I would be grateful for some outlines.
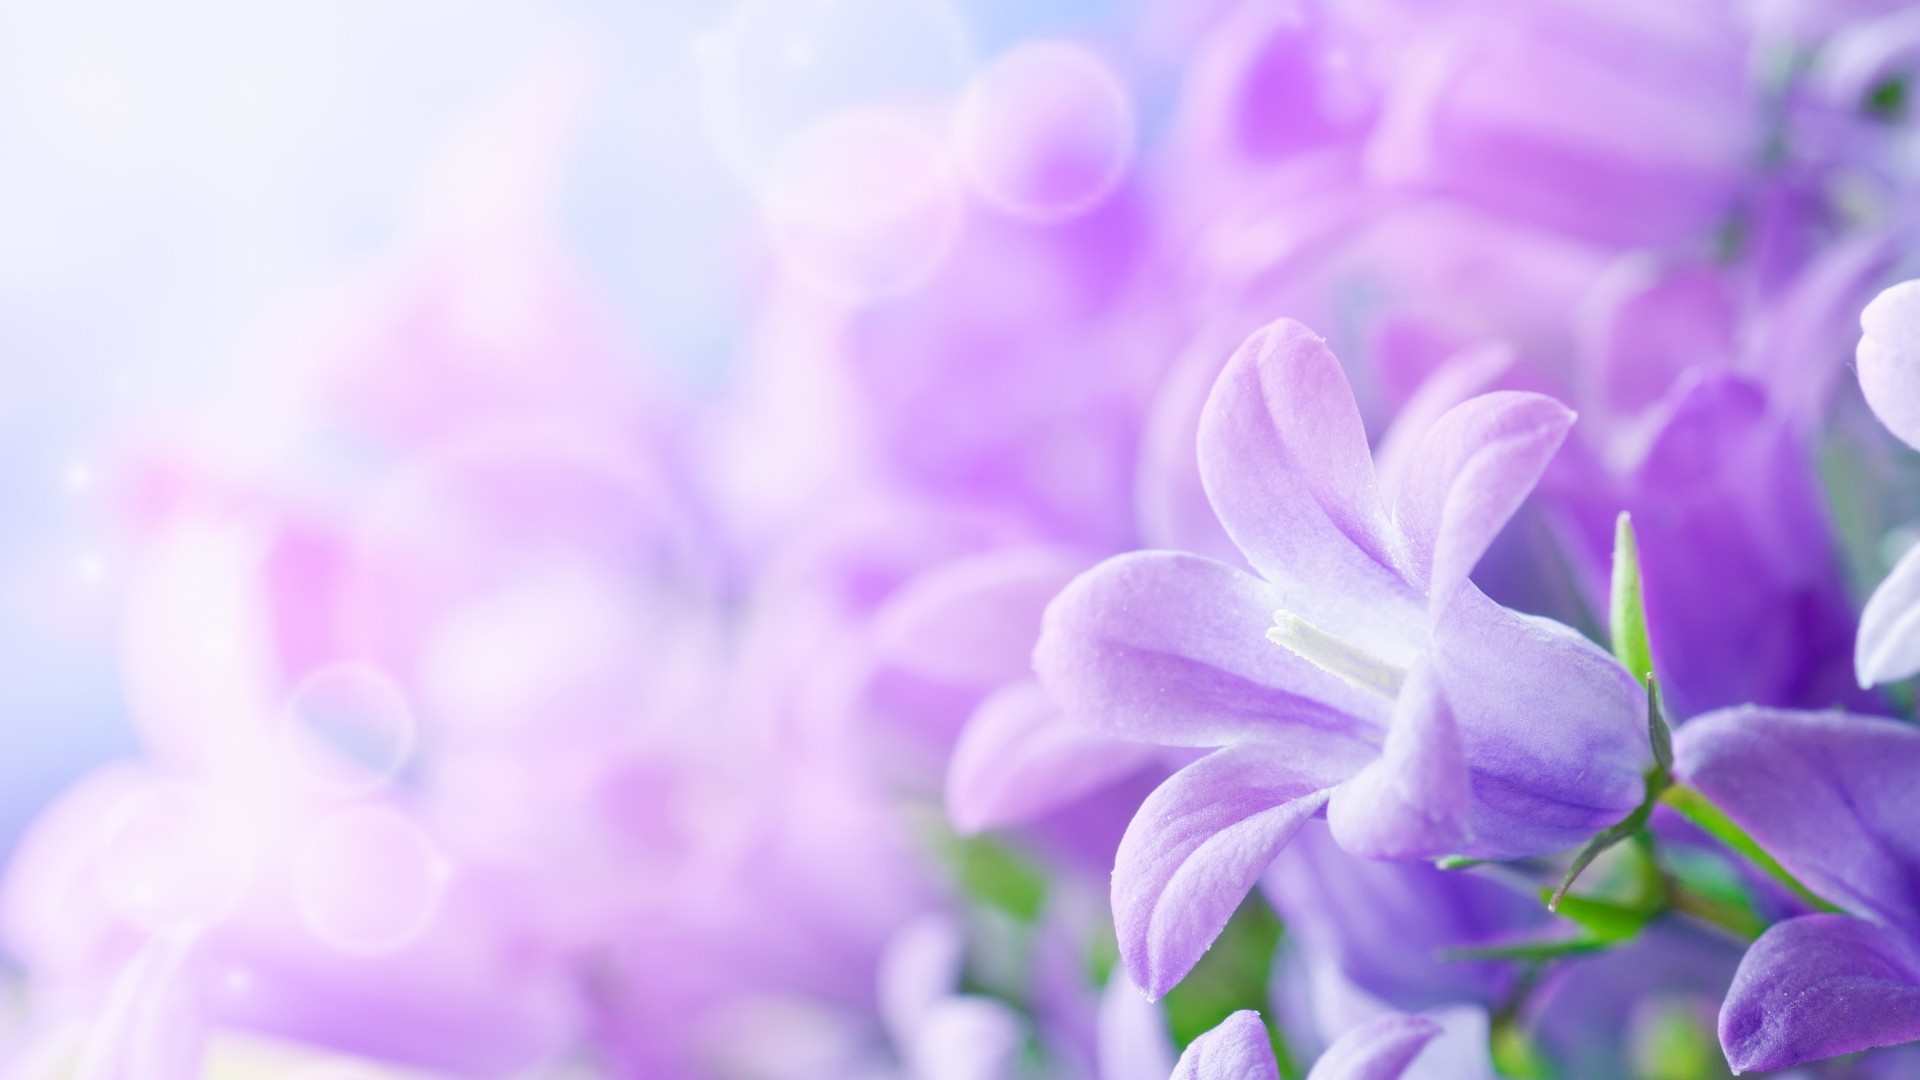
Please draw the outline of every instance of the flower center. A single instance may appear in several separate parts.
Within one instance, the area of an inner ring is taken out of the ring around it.
[[[1396,697],[1407,676],[1406,670],[1313,625],[1294,613],[1283,609],[1275,613],[1275,625],[1267,631],[1267,638],[1321,669],[1358,688],[1379,694],[1389,699]]]

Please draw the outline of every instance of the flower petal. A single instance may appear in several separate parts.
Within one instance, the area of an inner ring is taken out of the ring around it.
[[[1871,595],[1860,617],[1855,650],[1855,667],[1858,680],[1863,688],[1906,678],[1920,672],[1920,546],[1905,554]]]
[[[1390,528],[1377,493],[1372,460],[1355,400],[1342,367],[1320,338],[1299,323],[1282,319],[1254,333],[1228,363],[1214,387],[1201,418],[1198,462],[1207,494],[1226,532],[1260,573],[1290,593],[1289,606],[1324,625],[1319,608],[1357,595],[1392,594],[1402,587],[1391,565]],[[1314,598],[1305,604],[1291,596],[1295,592]]]
[[[1383,502],[1391,506],[1397,499],[1400,485],[1424,436],[1434,423],[1453,408],[1489,390],[1493,384],[1515,366],[1517,357],[1511,346],[1503,342],[1485,342],[1452,352],[1428,375],[1418,383],[1380,440],[1374,456],[1378,486]]]
[[[1143,768],[1158,756],[1155,748],[1115,739],[1068,719],[1037,682],[1029,679],[1009,684],[989,696],[972,715],[955,748],[947,773],[946,806],[954,826],[963,833],[1025,824]]]
[[[1920,933],[1920,897],[1912,886],[1920,877],[1920,844],[1912,825],[1920,816],[1920,730],[1892,720],[1836,713],[1803,713],[1743,706],[1698,717],[1675,732],[1675,773],[1705,796],[1811,890],[1846,909]]]
[[[1268,1033],[1258,1014],[1250,1010],[1241,1010],[1230,1015],[1217,1026],[1194,1040],[1177,1061],[1170,1080],[1279,1080],[1278,1068]]]
[[[1746,952],[1720,1012],[1719,1033],[1729,1063],[1738,1071],[1781,1068],[1803,1062],[1920,1039],[1920,954],[1896,932],[1844,915],[1812,915],[1788,920],[1772,927]]]
[[[1150,795],[1131,822],[1116,854],[1112,899],[1122,961],[1135,984],[1157,999],[1182,979],[1219,934],[1240,902],[1299,827],[1325,805],[1328,790],[1356,770],[1359,762],[1302,764],[1295,756],[1263,744],[1243,744],[1218,751],[1177,772]]]
[[[1429,862],[1387,862],[1355,857],[1334,842],[1328,830],[1311,822],[1288,844],[1262,882],[1263,891],[1280,914],[1290,938],[1305,955],[1325,959],[1360,991],[1404,1009],[1426,1008],[1451,1001],[1473,1001],[1493,1007],[1509,992],[1515,973],[1512,965],[1491,962],[1435,961],[1443,951],[1538,935],[1552,918],[1537,899],[1485,875],[1440,870]]]
[[[1347,1031],[1320,1056],[1308,1075],[1308,1080],[1399,1080],[1423,1049],[1442,1033],[1442,1025],[1430,1017],[1391,1013]]]
[[[1101,997],[1098,1016],[1097,1043],[1098,1076],[1103,1080],[1164,1080],[1175,1066],[1174,1047],[1161,1010],[1116,972],[1108,981]]]
[[[874,615],[873,631],[880,654],[892,664],[920,676],[966,685],[993,685],[1026,674],[1040,617],[1051,598],[1094,560],[1072,550],[1048,545],[1029,545],[951,560],[913,579],[890,596]]]
[[[1910,445],[1920,449],[1920,280],[1899,283],[1881,292],[1861,313],[1860,320],[1863,334],[1856,351],[1862,393],[1875,414],[1891,432]]]
[[[938,1004],[957,993],[965,960],[965,935],[956,921],[943,913],[928,913],[907,924],[890,938],[880,958],[877,975],[878,1002],[881,1019],[889,1035],[898,1045],[906,1045]]]
[[[1630,813],[1644,795],[1644,774],[1652,759],[1646,731],[1644,690],[1611,656],[1562,624],[1513,612],[1491,601],[1468,582],[1435,631],[1434,665],[1452,710],[1473,781],[1472,844],[1460,854],[1500,859],[1548,853],[1580,843]]]
[[[1453,714],[1429,663],[1420,663],[1410,673],[1396,700],[1393,719],[1380,757],[1334,791],[1328,809],[1328,822],[1338,843],[1349,851],[1371,859],[1432,859],[1465,849],[1471,839],[1472,785]]]
[[[1048,608],[1033,662],[1043,684],[1068,715],[1116,738],[1167,745],[1209,747],[1244,739],[1303,739],[1315,745],[1363,740],[1386,717],[1385,701],[1327,674],[1266,638],[1282,599],[1274,589],[1258,579],[1211,559],[1170,552],[1139,552],[1112,558],[1075,579]]]
[[[191,973],[197,941],[197,931],[173,930],[156,935],[132,958],[114,984],[103,1014],[91,1031],[72,1075],[77,1080],[120,1080],[127,1077],[182,1078],[199,1075],[207,1023]]]
[[[963,995],[950,997],[935,1004],[922,1021],[907,1050],[913,1076],[922,1080],[974,1080],[1012,1075],[1020,1057],[1025,1032],[1021,1016],[1008,1004],[986,996]]]
[[[1521,505],[1564,440],[1574,420],[1573,412],[1549,396],[1512,391],[1484,394],[1456,406],[1433,423],[1414,449],[1395,504],[1395,522],[1408,546],[1408,565],[1416,584],[1426,586],[1435,615],[1444,610],[1497,535]]]

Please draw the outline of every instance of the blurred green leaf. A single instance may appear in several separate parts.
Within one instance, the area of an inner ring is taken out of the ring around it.
[[[1269,993],[1274,961],[1282,934],[1282,925],[1265,897],[1257,890],[1240,904],[1227,926],[1193,971],[1164,998],[1164,1006],[1176,1045],[1183,1048],[1235,1012],[1244,1009],[1258,1010],[1265,1022],[1284,1078],[1298,1076],[1284,1036],[1274,1021]]]

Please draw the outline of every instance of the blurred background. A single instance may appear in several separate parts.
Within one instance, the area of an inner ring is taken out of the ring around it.
[[[94,763],[138,749],[123,704],[116,640],[123,569],[107,522],[102,477],[144,430],[169,425],[244,385],[273,380],[295,359],[278,343],[312,300],[377,260],[468,188],[517,172],[546,171],[560,241],[635,342],[634,357],[697,394],[722,384],[740,341],[755,270],[767,260],[767,208],[779,189],[781,158],[821,119],[861,105],[938,105],[956,98],[997,54],[1028,38],[1062,37],[1144,53],[1138,4],[1127,0],[648,0],[644,3],[336,0],[265,5],[223,0],[16,0],[0,6],[0,565],[0,864],[6,860],[28,815]],[[489,147],[458,157],[459,129],[530,81],[577,100],[548,106],[571,114],[572,135],[543,161]],[[1127,75],[1131,88],[1154,85],[1144,71]],[[1150,124],[1155,102],[1129,103]]]

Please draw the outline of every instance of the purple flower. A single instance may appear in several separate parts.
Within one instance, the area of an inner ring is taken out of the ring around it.
[[[1289,940],[1310,964],[1330,964],[1357,990],[1394,1008],[1413,1010],[1469,1001],[1494,1008],[1511,989],[1515,970],[1510,963],[1441,960],[1445,951],[1538,935],[1550,918],[1536,898],[1482,875],[1444,871],[1427,864],[1385,862],[1357,858],[1341,850],[1323,828],[1309,826],[1295,837],[1263,880],[1263,888],[1284,920]]]
[[[1738,1070],[1766,1069],[1920,1039],[1920,847],[1914,833],[1920,765],[1920,730],[1889,720],[1832,713],[1800,713],[1747,707],[1714,713],[1691,722],[1676,736],[1676,774],[1714,803],[1801,883],[1853,914],[1807,914],[1775,924],[1750,948],[1736,973],[1720,1014],[1720,1038],[1729,1062]]]
[[[1866,400],[1882,423],[1907,444],[1920,449],[1920,281],[1909,281],[1889,288],[1876,297],[1860,315],[1863,332],[1857,351],[1860,381]],[[1916,623],[1920,618],[1920,547],[1902,557],[1869,600],[1861,616],[1855,655],[1856,674],[1863,687],[1898,680],[1920,672],[1920,636]]]
[[[1494,1075],[1485,1050],[1485,1017],[1476,1010],[1452,1010],[1440,1016],[1388,1013],[1350,1029],[1325,1050],[1308,1074],[1308,1080],[1471,1080]],[[1191,1043],[1176,1065],[1170,1080],[1278,1080],[1279,1071],[1267,1032],[1256,1013],[1243,1009]]]
[[[1209,498],[1223,526],[1258,574],[1195,555],[1152,551],[1114,557],[1079,578],[1050,606],[1034,662],[1048,690],[1067,711],[1118,737],[1167,745],[1222,748],[1177,773],[1142,805],[1117,854],[1113,897],[1123,959],[1136,983],[1158,996],[1186,974],[1242,897],[1303,822],[1324,811],[1341,846],[1368,857],[1417,858],[1455,853],[1506,859],[1569,847],[1625,815],[1640,801],[1646,753],[1639,688],[1608,655],[1563,626],[1508,611],[1486,599],[1466,577],[1557,449],[1574,417],[1542,395],[1497,392],[1472,399],[1442,415],[1412,454],[1388,517],[1354,401],[1337,360],[1308,329],[1284,319],[1254,335],[1227,365],[1202,417],[1199,456]]]
[[[1666,704],[1674,717],[1685,717],[1748,702],[1781,707],[1870,706],[1872,701],[1853,687],[1848,667],[1853,620],[1823,496],[1804,442],[1787,427],[1778,403],[1758,381],[1728,372],[1685,374],[1636,430],[1619,430],[1596,453],[1568,454],[1570,467],[1555,477],[1550,502],[1568,528],[1561,533],[1583,573],[1588,597],[1606,596],[1615,518],[1623,510],[1631,513],[1641,544],[1651,642]],[[1615,461],[1598,460],[1610,448]]]

